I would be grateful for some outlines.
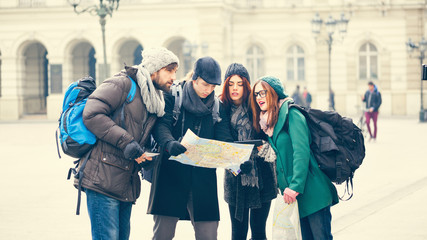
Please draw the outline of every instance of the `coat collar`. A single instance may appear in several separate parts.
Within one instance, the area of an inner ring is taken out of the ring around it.
[[[274,128],[273,134],[272,138],[274,143],[275,143],[280,132],[282,130],[286,120],[288,116],[288,110],[289,102],[293,100],[290,99],[287,99],[282,105],[281,107],[280,107],[278,120]]]

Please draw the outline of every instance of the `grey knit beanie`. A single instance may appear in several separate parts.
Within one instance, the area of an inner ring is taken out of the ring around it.
[[[232,76],[235,75],[246,78],[249,82],[250,84],[250,79],[249,74],[247,70],[242,64],[238,63],[233,63],[229,65],[226,71],[224,79],[226,80],[227,78]]]
[[[260,79],[270,85],[274,90],[277,94],[279,98],[279,99],[283,99],[289,96],[285,93],[284,88],[280,80],[280,79],[277,78],[272,76],[263,76],[265,77],[261,77]]]
[[[179,66],[179,59],[174,53],[163,47],[156,47],[158,48],[154,48],[144,49],[141,54],[142,55],[142,59],[141,66],[145,68],[150,74],[152,74],[167,66],[172,63],[177,63]]]

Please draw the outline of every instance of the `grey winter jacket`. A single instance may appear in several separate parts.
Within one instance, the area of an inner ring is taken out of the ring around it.
[[[131,87],[132,82],[128,75],[136,80],[135,74],[137,70],[134,68],[129,68],[106,80],[90,95],[83,113],[83,117],[84,123],[89,130],[97,136],[98,140],[93,149],[89,159],[84,169],[84,173],[82,183],[82,187],[95,191],[121,201],[128,202],[135,202],[140,194],[140,180],[138,172],[141,168],[136,161],[125,159],[123,152],[125,148],[131,141],[135,140],[143,147],[149,139],[151,130],[157,117],[146,110],[146,107],[142,100],[139,87],[138,86],[133,101],[125,105],[124,110],[124,129],[120,119],[121,114],[115,110],[120,110],[126,98]],[[75,186],[79,181],[75,181]]]

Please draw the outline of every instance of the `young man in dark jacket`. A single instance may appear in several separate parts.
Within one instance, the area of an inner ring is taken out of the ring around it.
[[[83,120],[88,129],[97,136],[98,140],[93,149],[86,164],[82,181],[82,186],[87,196],[87,206],[91,223],[92,239],[129,239],[130,231],[130,220],[132,205],[139,196],[141,183],[138,173],[142,167],[148,167],[152,159],[146,154],[143,146],[150,140],[150,133],[157,118],[164,116],[164,100],[162,91],[169,91],[171,85],[176,78],[176,72],[179,62],[178,57],[165,48],[155,48],[142,51],[142,63],[137,66],[129,67],[103,82],[89,97],[83,113]],[[122,108],[132,85],[133,80],[137,86],[136,93],[133,100],[124,106],[124,118],[121,119],[122,114],[115,114],[123,109]],[[79,183],[77,178],[75,184]]]
[[[373,82],[369,82],[368,85],[368,89],[362,99],[366,104],[366,110],[365,115],[367,128],[370,135],[370,139],[368,140],[372,140],[376,141],[377,131],[377,122],[379,110],[380,104],[381,106],[382,100],[381,95],[377,88]],[[370,121],[372,118],[374,129],[373,134],[370,127]]]
[[[156,124],[153,134],[161,149],[161,159],[154,170],[148,212],[154,215],[154,240],[169,240],[174,237],[176,225],[179,219],[191,219],[195,232],[196,240],[208,240],[217,239],[217,231],[219,219],[219,209],[217,191],[217,182],[216,169],[190,166],[182,164],[176,161],[168,160],[171,155],[176,156],[187,150],[179,141],[189,128],[199,137],[224,141],[233,141],[229,129],[229,121],[224,109],[220,108],[220,115],[221,121],[214,123],[212,112],[215,100],[214,87],[221,84],[221,71],[218,63],[212,57],[205,57],[197,60],[195,64],[194,73],[191,80],[183,83],[182,104],[179,117],[174,125],[173,112],[175,99],[171,93],[164,93],[165,99],[165,114]]]

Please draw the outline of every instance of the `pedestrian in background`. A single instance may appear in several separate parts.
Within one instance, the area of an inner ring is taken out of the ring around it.
[[[298,202],[302,236],[304,240],[313,239],[317,239],[321,240],[332,239],[331,226],[331,214],[330,207],[338,202],[338,198],[336,190],[330,180],[320,169],[310,150],[310,133],[304,116],[297,109],[293,108],[289,109],[288,104],[292,99],[288,97],[284,91],[283,85],[279,79],[271,76],[266,76],[257,81],[253,87],[253,94],[251,94],[251,106],[253,114],[253,119],[254,127],[258,132],[262,130],[268,137],[269,141],[277,156],[277,176],[279,189],[283,194],[283,200],[287,203],[292,203],[298,199]],[[287,117],[289,125],[285,126]]]
[[[292,98],[295,104],[302,106],[305,106],[306,104],[304,99],[301,93],[300,92],[300,87],[301,86],[297,85],[295,90],[292,95]]]
[[[140,178],[138,173],[142,166],[147,168],[152,159],[146,155],[143,146],[150,140],[149,136],[157,118],[163,116],[165,104],[162,91],[168,91],[176,77],[179,60],[173,53],[164,48],[155,48],[142,51],[142,62],[138,66],[128,67],[112,77],[105,80],[88,98],[83,114],[83,120],[86,127],[97,136],[98,140],[94,146],[83,172],[82,187],[87,197],[87,207],[91,223],[92,239],[116,239],[125,240],[130,238],[130,219],[132,206],[140,194]],[[114,114],[116,110],[120,109],[126,99],[132,85],[131,81],[135,81],[137,85],[136,95],[132,101],[124,106],[124,119],[120,119],[120,114]],[[78,185],[77,178],[74,185]]]
[[[232,227],[232,240],[247,240],[248,222],[250,222],[252,240],[262,240],[266,239],[266,223],[270,208],[272,199],[276,198],[277,194],[277,182],[275,178],[275,158],[270,157],[264,158],[258,156],[258,150],[255,148],[249,160],[241,165],[241,173],[236,176],[226,169],[224,176],[224,199],[228,203]],[[230,119],[231,131],[234,141],[240,141],[258,139],[266,139],[265,134],[261,132],[259,134],[254,130],[252,122],[252,116],[249,104],[249,97],[251,93],[250,77],[246,68],[242,64],[234,63],[227,68],[221,99],[225,108],[228,112]],[[267,152],[269,147],[273,151],[266,141],[263,147]]]
[[[362,101],[365,102],[366,110],[365,115],[367,128],[370,136],[370,140],[372,140],[376,141],[377,133],[377,121],[379,112],[379,108],[382,102],[381,94],[378,89],[376,85],[371,81],[368,84],[368,90],[367,90],[362,98]],[[373,133],[372,133],[370,125],[370,121],[372,118],[374,129]]]
[[[160,160],[154,170],[148,209],[148,213],[154,215],[153,240],[168,240],[173,239],[178,220],[190,219],[195,231],[195,239],[200,240],[212,240],[217,239],[217,230],[219,222],[219,206],[218,202],[216,169],[212,168],[196,167],[183,164],[177,161],[168,160],[170,156],[177,156],[186,151],[185,147],[179,142],[188,129],[192,130],[199,137],[231,142],[229,119],[223,109],[219,107],[219,115],[222,121],[214,122],[213,114],[216,96],[214,90],[216,86],[221,84],[221,71],[218,62],[209,56],[196,60],[192,80],[181,82],[182,90],[180,113],[176,121],[173,117],[175,99],[171,92],[164,92],[165,104],[165,115],[157,122],[153,132],[154,139],[159,144],[161,153]]]
[[[308,93],[307,87],[304,87],[303,96],[303,98],[305,102],[305,106],[306,108],[310,108],[311,106],[312,101],[312,97],[310,93],[309,91]]]
[[[334,97],[335,99],[335,94],[333,90],[331,88],[329,95],[329,107],[330,109],[328,110],[332,110],[335,111],[335,102]]]

